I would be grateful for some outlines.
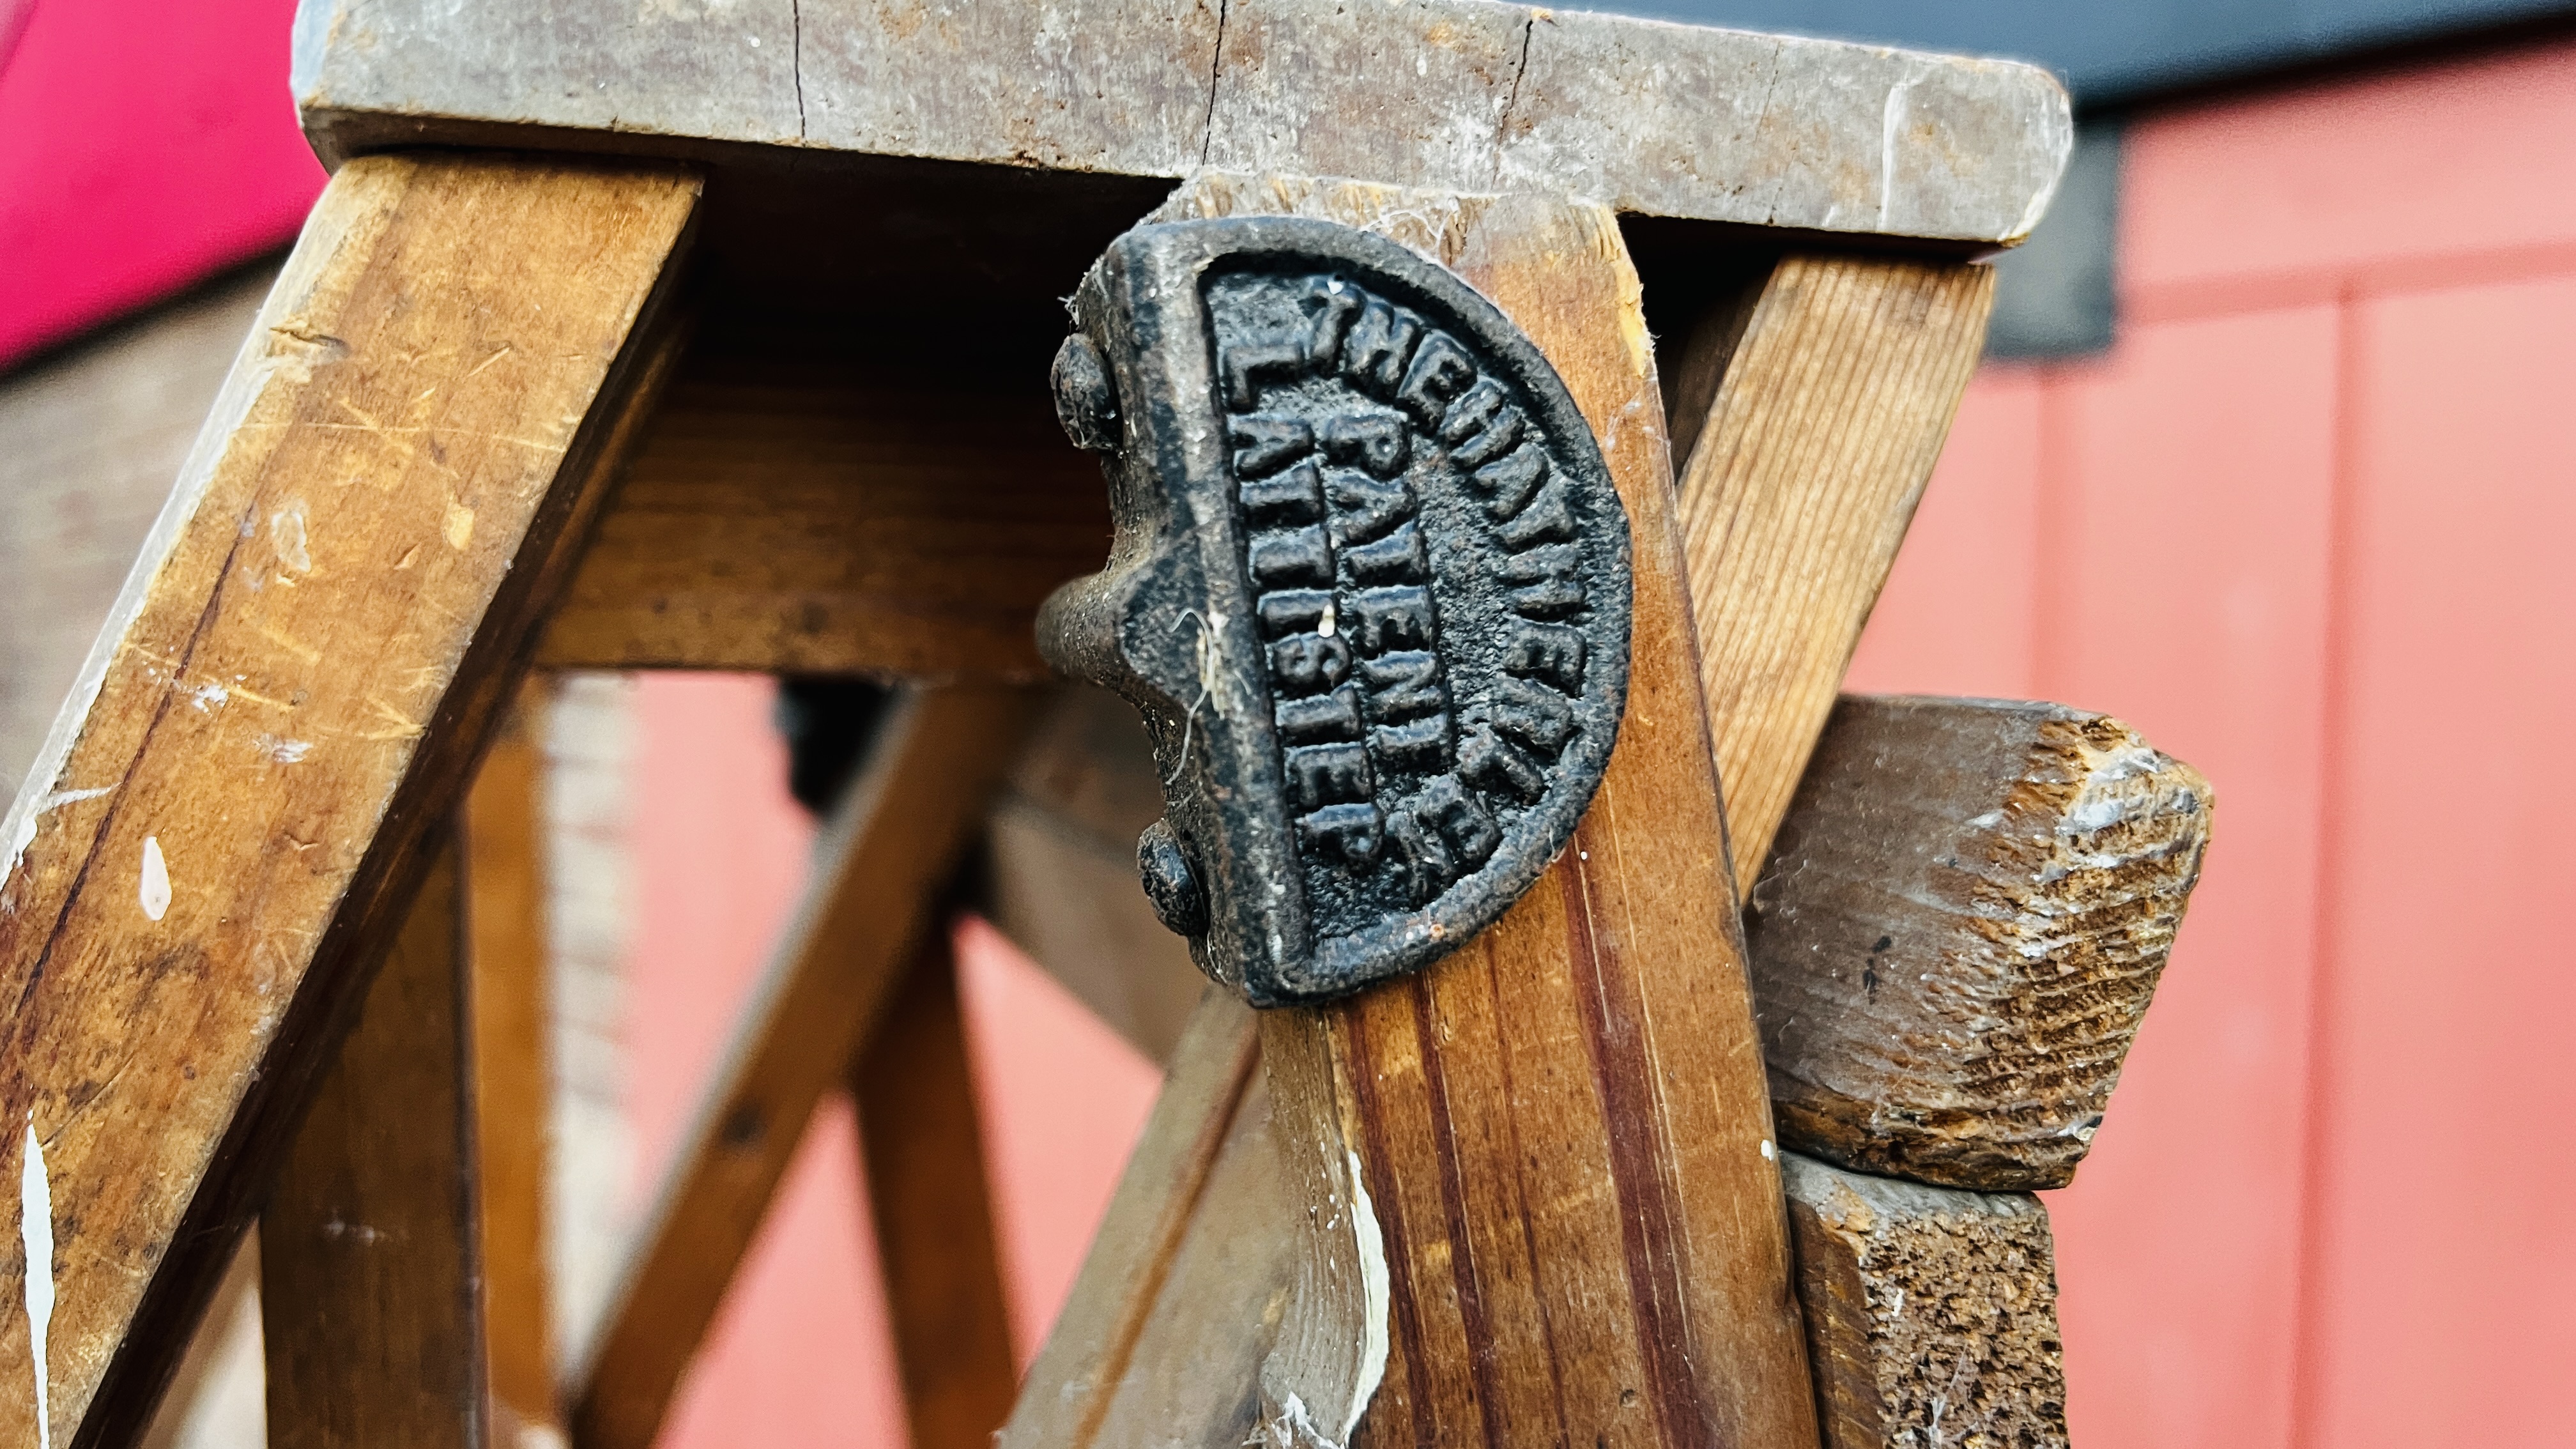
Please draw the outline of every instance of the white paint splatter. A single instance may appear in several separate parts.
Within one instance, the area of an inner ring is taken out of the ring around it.
[[[1338,1442],[1347,1444],[1381,1382],[1389,1353],[1389,1322],[1391,1306],[1391,1282],[1382,1235],[1362,1174],[1361,1162],[1355,1150],[1346,1149],[1354,1200],[1353,1221],[1364,1300],[1364,1324],[1359,1373]]]
[[[256,737],[255,746],[273,762],[288,765],[298,763],[305,759],[312,747],[312,742],[278,737],[272,734],[264,733]]]
[[[1775,1160],[1775,1148],[1773,1142],[1766,1138],[1759,1144],[1759,1151],[1762,1158],[1767,1161]]]
[[[1882,120],[1882,172],[1878,211],[1878,223],[1883,227],[1887,224],[1897,176],[1897,149],[1907,114],[1911,90],[1917,82],[1917,77],[1909,76],[1890,89],[1884,101]]]
[[[147,835],[143,848],[139,886],[139,900],[145,915],[155,921],[162,919],[172,900],[172,891],[165,858],[155,836]]]
[[[220,683],[209,683],[187,691],[193,698],[195,708],[201,712],[211,712],[212,708],[227,704],[230,698],[230,691]]]
[[[63,806],[114,793],[114,786],[53,792],[42,797],[19,821],[13,834],[5,865],[0,865],[0,882],[5,882],[22,860],[25,849],[33,842],[41,816]]]
[[[296,573],[308,573],[313,569],[308,546],[306,505],[299,499],[288,504],[272,516],[270,524],[271,537],[279,562],[284,569]]]
[[[40,1449],[50,1449],[48,1338],[56,1291],[53,1276],[54,1240],[49,1178],[30,1110],[27,1121],[20,1203],[22,1244],[24,1249],[24,1292],[35,1393],[35,1405]]]

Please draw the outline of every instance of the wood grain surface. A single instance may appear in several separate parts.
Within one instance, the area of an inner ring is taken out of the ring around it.
[[[478,1187],[471,991],[458,863],[453,849],[441,850],[338,1055],[324,1078],[283,1162],[261,1221],[262,1324],[266,1355],[268,1443],[276,1449],[484,1449],[493,1442],[484,1314],[484,1245]]]
[[[1660,399],[1633,271],[1609,211],[1526,199],[1428,198],[1353,185],[1213,177],[1168,210],[1291,210],[1377,226],[1454,267],[1505,309],[1552,360],[1597,433],[1631,519],[1636,595],[1628,716],[1601,789],[1572,846],[1504,920],[1429,971],[1328,1008],[1264,1013],[1262,1054],[1291,1196],[1303,1211],[1297,1283],[1262,1374],[1262,1431],[1273,1442],[1814,1445],[1816,1433],[1774,1154],[1673,523]]]
[[[1033,1364],[998,1442],[1001,1449],[1091,1449],[1095,1446],[1154,1443],[1229,1449],[1245,1444],[1259,1419],[1258,1374],[1293,1276],[1297,1205],[1287,1191],[1271,1136],[1254,1010],[1221,988],[1209,987],[1176,1044],[1166,1081],[1063,1308]]]
[[[1784,1167],[1827,1449],[1923,1449],[1940,1444],[1987,1449],[2064,1449],[2068,1442],[2052,1241],[2046,1211],[2034,1196],[1953,1191],[1852,1173],[1791,1154]]]
[[[76,691],[0,833],[0,997],[13,1002],[0,1070],[0,1178],[22,1181],[28,1123],[41,1145],[57,1236],[53,1262],[31,1265],[55,1287],[46,1370],[54,1442],[82,1447],[124,1441],[148,1414],[241,1222],[420,880],[433,803],[455,801],[525,657],[529,625],[554,594],[666,351],[649,323],[697,203],[698,182],[683,173],[519,160],[383,158],[345,167],[326,191],[273,290]],[[0,1315],[0,1383],[32,1382],[28,1319]],[[13,1233],[0,1253],[0,1303],[25,1302],[28,1270]],[[29,1398],[0,1395],[0,1439],[37,1442]]]
[[[820,843],[813,880],[769,970],[754,990],[643,1229],[574,1396],[571,1437],[583,1449],[648,1449],[819,1099],[845,1079],[932,921],[934,896],[949,882],[995,787],[1019,748],[1034,701],[1016,688],[964,686],[912,691],[900,700]]]
[[[1784,1144],[1849,1168],[1953,1187],[2015,1191],[2064,1186],[2089,1147],[2170,950],[2209,838],[2213,804],[2208,782],[2113,719],[2056,705],[1970,700],[1846,697],[1836,707],[1749,906],[1747,926],[1771,1092]]]
[[[316,0],[301,24],[294,87],[309,136],[330,160],[386,145],[603,145],[670,151],[700,141],[1174,179],[1208,166],[1351,177],[1434,192],[1509,191],[1594,198],[1620,211],[1789,228],[2008,242],[2028,234],[2053,190],[2072,137],[2065,91],[2039,66],[1473,0],[1358,6],[1324,0],[1082,5],[1063,0],[944,12],[894,0],[772,0],[711,10],[658,11],[643,25],[622,0],[563,0],[540,11],[499,0]]]
[[[1724,789],[1738,887],[1749,890],[1825,720],[1981,351],[1994,280],[1988,267],[1861,257],[1791,255],[1777,265],[1747,317],[1681,475],[1679,511],[1712,738]]]
[[[948,923],[934,918],[849,1076],[858,1116],[866,1182],[912,1449],[985,1449],[1011,1409],[1018,1378],[1009,1329],[981,1128]]]
[[[552,691],[544,676],[529,678],[483,758],[462,812],[463,915],[471,980],[473,1103],[476,1126],[485,1335],[493,1396],[519,1423],[554,1424],[560,1422],[551,1323],[547,1213],[553,1109],[546,906],[543,730]]]
[[[1097,463],[1065,445],[1043,386],[967,393],[912,377],[824,364],[764,364],[736,358],[691,358],[655,415],[540,646],[540,661],[554,667],[722,669],[927,677],[1043,678],[1034,643],[1035,607],[1054,587],[1097,566],[1111,534]]]

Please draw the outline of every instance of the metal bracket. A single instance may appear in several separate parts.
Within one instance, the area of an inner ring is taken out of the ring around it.
[[[1105,453],[1117,534],[1107,568],[1054,594],[1039,617],[1039,648],[1060,670],[1116,689],[1143,712],[1165,785],[1166,813],[1140,840],[1139,865],[1156,909],[1208,973],[1261,1005],[1324,1000],[1430,963],[1499,918],[1564,846],[1600,782],[1626,701],[1631,591],[1627,519],[1589,428],[1553,368],[1497,308],[1455,275],[1388,240],[1329,221],[1241,217],[1138,227],[1115,242],[1085,278],[1053,376],[1061,421],[1076,444]]]

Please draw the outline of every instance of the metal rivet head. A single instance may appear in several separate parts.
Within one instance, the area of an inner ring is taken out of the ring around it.
[[[1165,926],[1179,935],[1191,937],[1203,936],[1208,928],[1207,903],[1196,874],[1176,833],[1167,820],[1157,820],[1139,836],[1138,863],[1143,885],[1151,905]]]
[[[1053,362],[1051,379],[1059,420],[1069,439],[1080,449],[1099,452],[1114,451],[1119,441],[1117,399],[1115,389],[1095,347],[1087,338],[1078,334],[1066,337]]]

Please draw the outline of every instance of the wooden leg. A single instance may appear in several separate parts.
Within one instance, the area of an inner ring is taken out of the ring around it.
[[[1749,892],[1834,703],[1845,669],[1893,561],[1982,348],[1993,292],[1991,267],[1872,258],[1791,255],[1775,267],[1748,311],[1721,305],[1694,348],[1729,353],[1712,398],[1676,397],[1677,407],[1707,409],[1681,478],[1679,506],[1713,747],[1725,793],[1738,888]]]
[[[31,1268],[54,1286],[45,1363],[53,1443],[126,1443],[147,1417],[249,1211],[427,868],[423,842],[454,805],[668,355],[655,316],[700,190],[684,171],[514,159],[379,156],[351,162],[334,177],[281,275],[73,698],[0,829],[0,999],[12,1004],[0,1065],[0,1179],[21,1182],[31,1122],[57,1230],[53,1262],[26,1264],[11,1233],[0,1253],[0,1303],[23,1304]],[[37,1443],[29,1321],[12,1311],[0,1329],[0,1442]]]
[[[270,1445],[278,1449],[336,1449],[355,1444],[410,1449],[481,1449],[490,1442],[481,1221],[475,1163],[472,1032],[457,861],[441,850],[335,1064],[325,1076],[287,1156],[260,1226]]]
[[[559,1422],[551,1334],[546,1220],[552,1087],[544,900],[542,735],[550,689],[543,678],[531,678],[485,757],[464,810],[465,916],[472,979],[474,1100],[477,1120],[486,1330],[493,1397],[522,1423]]]
[[[953,951],[943,921],[930,921],[906,976],[852,1070],[870,1199],[914,1449],[984,1449],[1009,1412],[1017,1381]]]
[[[1018,751],[1033,701],[1021,691],[992,686],[917,691],[897,707],[821,847],[814,881],[777,958],[755,993],[644,1230],[575,1398],[572,1437],[586,1449],[648,1449],[819,1099],[843,1080],[878,1020],[983,812],[988,796]]]
[[[1003,1449],[1088,1449],[1092,1446],[1157,1443],[1230,1448],[1244,1444],[1258,1414],[1256,1379],[1291,1278],[1297,1208],[1287,1198],[1269,1125],[1254,1011],[1222,988],[1209,988],[1181,1035],[1166,1081],[1066,1303],[1029,1373],[999,1441]]]

